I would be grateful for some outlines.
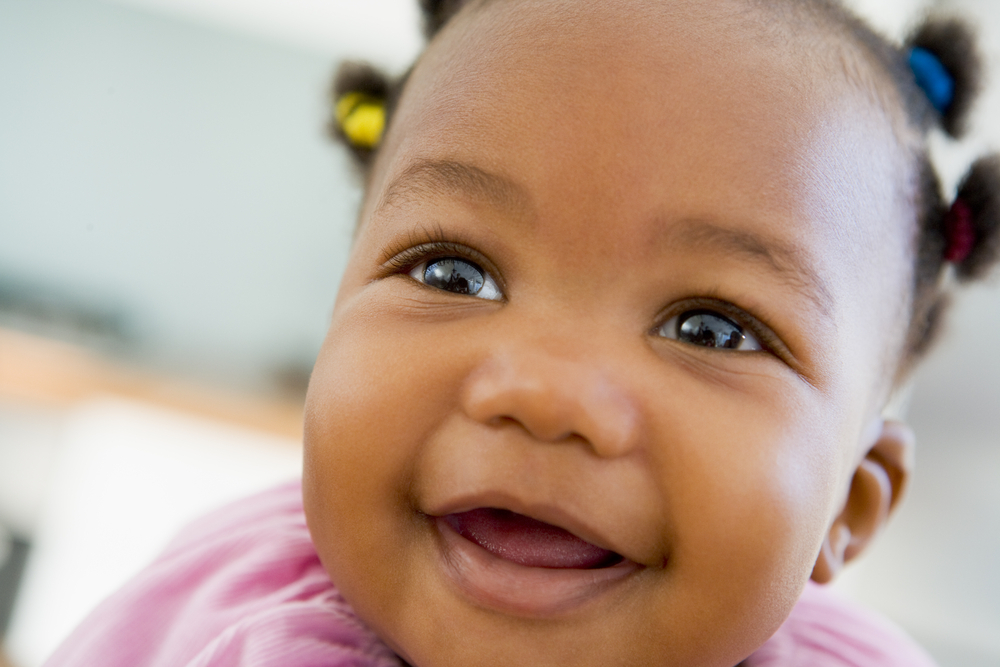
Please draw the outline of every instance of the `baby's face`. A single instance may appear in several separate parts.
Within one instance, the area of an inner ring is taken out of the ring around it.
[[[809,576],[830,523],[842,508],[854,469],[873,440],[907,298],[906,204],[894,185],[902,169],[888,123],[863,97],[802,56],[809,38],[770,33],[740,5],[721,2],[580,3],[495,3],[459,19],[437,40],[411,78],[377,166],[329,334],[313,375],[307,408],[305,498],[310,527],[324,566],[360,615],[402,656],[419,667],[458,665],[733,665],[766,640],[788,613]]]

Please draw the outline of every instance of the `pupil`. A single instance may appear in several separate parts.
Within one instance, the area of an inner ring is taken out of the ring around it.
[[[678,321],[678,339],[696,345],[717,348],[737,349],[744,339],[741,327],[725,317],[706,311],[692,311],[681,316]]]
[[[457,258],[445,258],[429,263],[424,272],[424,282],[433,287],[459,294],[474,295],[480,291],[484,283],[484,274],[476,265]]]

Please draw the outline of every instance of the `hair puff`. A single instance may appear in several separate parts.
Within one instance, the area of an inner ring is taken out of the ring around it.
[[[975,242],[969,255],[961,262],[956,265],[956,277],[964,282],[985,277],[1000,259],[1000,154],[992,154],[976,160],[960,184],[956,198],[965,202],[971,211],[975,238]]]
[[[960,138],[966,130],[971,109],[981,89],[982,62],[976,47],[975,30],[965,22],[954,18],[936,18],[932,17],[920,24],[905,41],[905,46],[909,48],[919,47],[932,53],[942,64],[954,81],[954,91],[952,101],[940,117],[941,126],[952,138]]]
[[[425,36],[428,40],[432,39],[447,22],[462,8],[466,0],[420,0],[420,4],[424,18],[424,32]]]
[[[334,78],[332,90],[332,99],[334,107],[342,96],[353,92],[360,93],[385,102],[387,115],[390,111],[396,99],[398,86],[386,75],[368,63],[349,61],[341,64]],[[347,137],[333,113],[326,127],[329,135],[342,143],[349,149],[361,168],[365,170],[377,149],[358,145]]]

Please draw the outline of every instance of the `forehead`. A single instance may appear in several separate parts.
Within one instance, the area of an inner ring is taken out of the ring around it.
[[[616,174],[640,186],[656,177],[655,168],[666,162],[688,160],[692,180],[712,161],[734,173],[750,165],[770,181],[768,188],[741,193],[776,204],[795,186],[824,201],[852,194],[851,189],[884,186],[877,202],[890,207],[906,197],[899,171],[901,156],[882,108],[848,82],[844,69],[858,69],[858,53],[803,12],[763,10],[744,0],[677,0],[669,3],[635,0],[592,2],[509,0],[505,2],[473,3],[434,41],[410,79],[382,156],[398,159],[401,146],[407,154],[478,152],[477,159],[500,161],[499,148],[516,146],[524,165],[544,157],[569,169],[586,160],[597,168],[613,162]],[[871,167],[850,178],[845,177],[863,160]],[[840,192],[823,192],[823,186],[836,186]],[[871,145],[872,134],[880,139],[878,147]],[[840,179],[818,178],[826,172]]]
[[[704,219],[735,230],[759,232],[798,252],[838,303],[837,318],[879,320],[885,330],[896,330],[906,307],[912,211],[907,195],[908,169],[885,112],[843,75],[843,48],[806,16],[761,10],[741,0],[588,2],[513,0],[480,4],[460,14],[431,45],[407,85],[372,181],[370,211],[392,181],[426,160],[457,161],[504,177],[522,189],[535,217],[543,221],[570,216],[589,223],[586,234],[563,240],[565,255],[590,262],[616,234],[660,234],[655,225],[629,225],[629,221],[659,221],[660,228],[679,220]],[[868,289],[875,277],[883,290]]]

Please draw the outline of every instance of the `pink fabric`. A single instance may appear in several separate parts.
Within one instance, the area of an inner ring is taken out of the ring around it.
[[[899,628],[884,617],[850,602],[826,587],[809,582],[789,617],[772,638],[745,662],[746,667],[934,667],[935,663],[928,654]]]
[[[124,588],[100,605],[46,663],[46,667],[397,667],[403,663],[360,622],[327,577],[311,543],[302,508],[300,483],[293,483],[232,505],[192,524],[173,543],[163,555]]]
[[[362,624],[327,577],[312,546],[303,515],[300,484],[293,483],[240,502],[200,520],[183,532],[159,559],[123,589],[100,605],[47,662],[46,667],[370,667],[400,667],[403,663]],[[755,667],[933,667],[931,659],[895,626],[873,613],[863,610],[821,587],[809,584],[790,617],[772,638],[743,664]]]

